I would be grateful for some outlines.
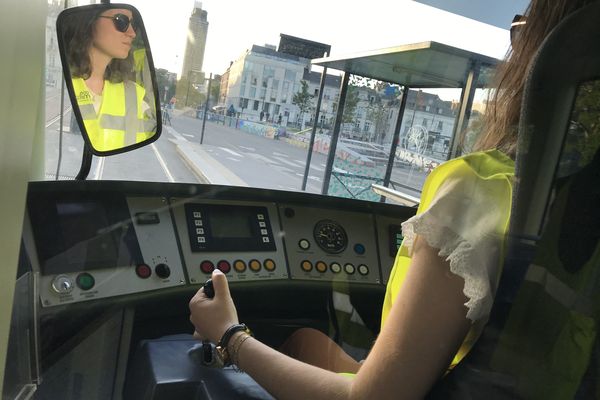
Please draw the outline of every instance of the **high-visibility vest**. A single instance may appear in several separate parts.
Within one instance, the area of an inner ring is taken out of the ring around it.
[[[156,133],[157,127],[156,117],[152,117],[152,113],[144,113],[144,88],[132,82],[125,82],[115,83],[105,80],[102,96],[102,101],[98,114],[94,107],[93,94],[89,89],[82,78],[72,78],[73,86],[78,104],[88,136],[93,147],[100,151],[108,151],[139,143],[151,137]],[[153,107],[153,103],[147,106]]]
[[[417,215],[427,210],[441,185],[450,177],[454,179],[461,177],[485,186],[485,189],[494,194],[495,206],[500,214],[495,232],[503,237],[508,229],[512,199],[512,187],[514,175],[514,161],[502,153],[496,150],[476,152],[445,162],[431,172],[424,184]],[[408,248],[402,244],[396,257],[387,285],[382,312],[381,328],[383,328],[394,302],[397,297],[407,273],[411,260]],[[480,334],[486,321],[475,321],[449,367],[452,368],[462,360],[472,347]],[[502,266],[502,260],[498,260],[498,266]],[[498,268],[498,280],[500,273],[500,268]]]

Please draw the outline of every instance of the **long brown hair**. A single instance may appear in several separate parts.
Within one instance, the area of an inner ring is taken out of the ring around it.
[[[63,35],[71,76],[83,78],[85,80],[89,78],[91,74],[91,63],[89,55],[89,49],[92,44],[93,38],[93,30],[98,17],[111,7],[103,7],[86,10],[82,10],[70,15],[70,17],[63,31]],[[113,83],[118,83],[131,78],[133,62],[132,53],[131,51],[126,59],[113,59],[108,65],[104,73],[104,79],[108,80]]]
[[[597,0],[532,0],[525,13],[526,19],[526,24],[522,25],[517,38],[507,53],[505,60],[498,68],[495,79],[495,83],[485,116],[483,132],[478,139],[475,145],[475,150],[482,150],[494,148],[502,151],[514,159],[516,152],[517,133],[524,85],[529,67],[534,55],[545,38],[555,26],[567,16],[578,9]]]

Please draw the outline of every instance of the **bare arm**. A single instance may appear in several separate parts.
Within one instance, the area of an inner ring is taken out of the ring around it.
[[[247,339],[238,352],[239,366],[250,374],[257,382],[278,399],[375,399],[422,398],[437,379],[441,377],[468,332],[471,323],[466,319],[466,298],[462,292],[464,284],[463,279],[451,273],[448,263],[437,255],[438,250],[432,248],[420,237],[414,242],[412,262],[403,287],[392,308],[390,315],[371,352],[355,378],[351,379],[292,359],[253,339]],[[236,312],[230,297],[225,276],[216,271],[213,276],[216,295],[213,300],[208,300],[200,290],[190,302],[191,319],[200,335],[216,342],[228,326],[238,322]]]

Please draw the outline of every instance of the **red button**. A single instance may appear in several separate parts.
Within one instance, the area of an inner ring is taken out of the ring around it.
[[[200,270],[206,274],[211,274],[214,269],[214,264],[210,261],[203,261],[200,265]]]
[[[151,268],[148,265],[144,264],[140,264],[136,266],[136,273],[140,278],[145,279],[151,276],[152,272]]]
[[[230,271],[231,267],[230,263],[228,261],[222,260],[218,262],[217,267],[219,270],[226,274]]]

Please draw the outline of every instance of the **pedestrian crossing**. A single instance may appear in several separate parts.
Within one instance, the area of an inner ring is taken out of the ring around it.
[[[284,153],[278,152],[274,152],[269,156],[257,153],[255,147],[237,146],[233,149],[228,147],[218,146],[204,145],[203,148],[217,159],[221,158],[229,162],[240,163],[247,159],[251,159],[268,165],[275,168],[281,172],[296,176],[303,177],[306,160],[295,159]],[[165,127],[165,130],[177,140],[183,142],[190,142],[186,137],[192,137],[193,135],[179,133],[171,127]],[[313,159],[309,172],[316,173],[321,173],[325,171],[325,163],[315,163]],[[322,177],[309,174],[308,179],[314,182],[322,182]],[[280,189],[290,189],[285,186]]]

